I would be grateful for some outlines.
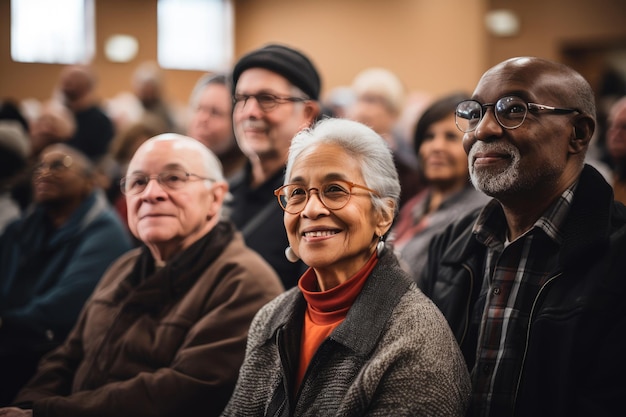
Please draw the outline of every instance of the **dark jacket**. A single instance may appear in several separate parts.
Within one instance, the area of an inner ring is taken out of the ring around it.
[[[123,225],[100,191],[95,191],[85,200],[59,229],[53,229],[43,208],[38,206],[30,213],[11,224],[0,238],[0,315],[2,322],[0,329],[0,352],[13,352],[25,349],[37,351],[57,346],[62,342],[74,325],[86,300],[91,294],[101,277],[114,260],[131,248],[129,237]]]
[[[86,306],[77,325],[62,346],[43,359],[36,376],[20,393],[15,402],[22,407],[32,406],[35,417],[46,416],[76,417],[81,416],[118,417],[203,415],[208,417],[219,415],[231,395],[244,354],[248,328],[252,319],[260,307],[282,292],[280,281],[272,269],[255,253],[246,247],[241,236],[228,223],[219,223],[212,231],[171,260],[160,270],[154,270],[154,262],[146,247],[138,248],[121,257],[106,274]]]
[[[284,179],[284,168],[280,170],[272,177],[258,187],[252,188],[251,166],[249,162],[237,175],[230,179],[230,192],[233,197],[228,206],[228,216],[242,233],[247,245],[258,253],[272,266],[279,276],[285,289],[293,288],[306,269],[306,265],[301,261],[294,263],[287,260],[285,256],[285,250],[289,245],[284,226],[284,213],[272,191],[283,185]]]
[[[294,381],[299,361],[300,345],[306,302],[299,288],[294,288],[280,296],[261,310],[251,326],[245,361],[241,369],[237,387],[223,415],[232,417],[277,416],[459,416],[463,415],[469,396],[469,377],[461,355],[445,320],[433,304],[421,293],[400,268],[391,251],[387,249],[372,272],[344,320],[320,346],[312,359],[298,393],[294,392]]]
[[[624,414],[623,397],[626,392],[626,283],[626,207],[614,202],[611,188],[595,169],[585,165],[567,219],[563,227],[563,240],[556,269],[552,271],[539,292],[530,315],[515,405],[515,416],[567,416],[618,415]],[[486,250],[473,236],[472,229],[479,210],[447,228],[431,242],[428,265],[422,277],[423,292],[430,297],[446,316],[461,347],[469,368],[473,368],[479,327],[486,295],[482,289],[483,266]]]

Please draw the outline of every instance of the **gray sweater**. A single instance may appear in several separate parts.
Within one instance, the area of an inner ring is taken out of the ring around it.
[[[345,319],[321,345],[312,359],[299,391],[294,393],[293,382],[299,358],[300,339],[306,303],[298,287],[282,294],[259,311],[250,328],[246,355],[234,393],[222,416],[463,416],[469,399],[470,387],[468,372],[454,338],[442,314],[400,268],[391,250],[386,249]]]

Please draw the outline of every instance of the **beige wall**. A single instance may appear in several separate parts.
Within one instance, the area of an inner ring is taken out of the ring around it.
[[[331,87],[348,84],[361,69],[371,66],[383,66],[395,71],[411,90],[423,90],[434,93],[472,87],[481,72],[485,58],[485,41],[480,18],[483,12],[482,1],[434,0],[265,0],[243,0],[237,2],[236,18],[237,26],[237,51],[246,51],[270,41],[288,42],[308,52],[314,60],[323,76],[326,91]]]
[[[285,42],[302,49],[313,59],[322,74],[324,91],[336,86],[348,84],[358,71],[368,66],[385,66],[397,72],[409,89],[438,94],[457,89],[471,89],[485,69],[506,57],[529,54],[562,60],[560,51],[566,45],[588,42],[614,42],[626,39],[626,2],[621,0],[528,0],[521,2],[506,0],[235,0],[236,26],[236,57],[267,42]],[[97,55],[93,63],[100,76],[99,95],[106,99],[130,88],[130,77],[135,66],[144,60],[156,58],[156,0],[96,0]],[[10,0],[0,0],[0,97],[45,99],[50,95],[62,66],[13,63],[10,58]],[[522,27],[521,33],[515,38],[494,38],[486,33],[482,19],[486,10],[501,6],[512,9],[520,15]],[[107,62],[102,56],[103,42],[109,35],[120,32],[135,35],[141,44],[138,57],[128,65]],[[202,72],[192,71],[166,71],[167,95],[178,102],[185,103],[194,84]]]

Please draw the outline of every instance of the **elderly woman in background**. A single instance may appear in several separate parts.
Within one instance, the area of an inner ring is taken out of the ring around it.
[[[464,414],[470,389],[467,370],[452,334],[439,311],[413,284],[383,240],[392,223],[398,202],[400,187],[391,152],[381,137],[369,128],[357,122],[340,119],[327,119],[296,135],[291,144],[284,186],[274,191],[285,213],[284,222],[290,245],[286,251],[287,259],[294,260],[300,258],[310,267],[299,280],[298,286],[286,292],[265,306],[256,316],[250,329],[246,355],[235,391],[223,416],[311,416],[330,415],[353,416],[373,415],[388,416],[460,416]]]
[[[404,267],[419,285],[419,276],[427,260],[429,243],[433,236],[444,229],[451,222],[472,210],[482,206],[490,200],[488,196],[474,189],[469,180],[468,160],[462,144],[463,133],[458,130],[455,123],[455,110],[458,103],[469,98],[467,93],[455,93],[440,98],[432,103],[424,112],[417,123],[414,135],[414,144],[427,185],[425,189],[409,200],[402,208],[392,230],[391,239]]]

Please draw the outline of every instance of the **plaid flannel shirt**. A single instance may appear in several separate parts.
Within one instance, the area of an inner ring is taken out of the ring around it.
[[[557,256],[562,240],[559,232],[568,214],[576,185],[575,182],[556,200],[531,229],[510,243],[505,242],[507,227],[505,219],[497,201],[490,202],[481,213],[473,230],[477,240],[487,247],[486,267],[484,271],[483,290],[486,294],[486,301],[480,328],[475,366],[472,371],[473,394],[471,415],[480,416],[501,416],[513,414],[515,398],[529,331],[531,310],[542,286],[555,274]]]

